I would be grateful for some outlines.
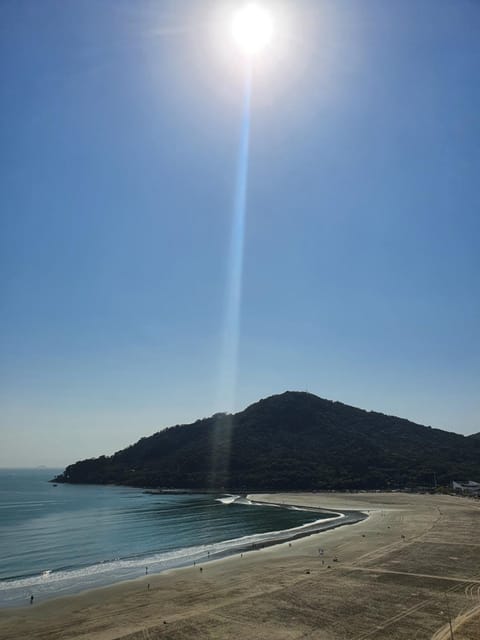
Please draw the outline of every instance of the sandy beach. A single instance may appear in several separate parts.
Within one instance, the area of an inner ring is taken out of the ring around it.
[[[0,610],[0,636],[3,640],[30,639],[153,640],[158,639],[286,639],[309,638],[323,640],[410,639],[450,640],[450,619],[456,640],[480,640],[480,502],[456,497],[400,494],[317,494],[254,495],[254,499],[338,510],[362,510],[370,516],[364,521],[275,546],[234,556],[195,567],[181,569],[71,596],[13,610]]]

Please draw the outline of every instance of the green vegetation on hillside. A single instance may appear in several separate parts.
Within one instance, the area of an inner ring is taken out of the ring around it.
[[[172,427],[145,438],[111,456],[80,461],[68,467],[55,481],[74,483],[115,483],[133,486],[200,489],[268,490],[381,489],[423,485],[432,486],[435,473],[438,484],[445,484],[454,479],[480,479],[480,440],[419,425],[406,420],[374,412],[370,412],[301,392],[286,392],[260,401],[234,415],[218,414],[191,424]]]

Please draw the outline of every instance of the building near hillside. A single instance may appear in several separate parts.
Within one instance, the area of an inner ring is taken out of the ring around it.
[[[480,483],[472,481],[462,482],[453,481],[452,486],[455,491],[470,495],[480,495]]]

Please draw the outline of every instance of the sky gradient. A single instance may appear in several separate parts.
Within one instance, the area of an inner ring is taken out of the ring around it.
[[[88,1],[3,1],[0,6],[0,202],[1,206],[0,275],[2,310],[0,320],[0,466],[65,465],[84,457],[110,453],[164,427],[194,420],[228,408],[222,400],[222,353],[229,279],[230,241],[242,124],[244,65],[228,34],[228,18],[238,2],[117,0]],[[480,431],[479,169],[480,165],[480,4],[466,0],[342,0],[289,2],[267,2],[276,23],[273,45],[253,70],[247,208],[244,245],[236,408],[285,390],[306,390],[321,396],[465,434]]]

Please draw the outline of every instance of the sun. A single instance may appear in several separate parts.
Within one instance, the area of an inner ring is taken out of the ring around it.
[[[256,56],[266,48],[272,39],[274,28],[272,17],[266,9],[255,3],[248,3],[240,9],[233,15],[232,24],[232,34],[236,43],[244,55],[251,57]]]

